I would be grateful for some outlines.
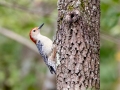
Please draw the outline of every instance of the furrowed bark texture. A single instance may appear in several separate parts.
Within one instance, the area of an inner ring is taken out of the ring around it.
[[[98,0],[58,0],[58,30],[57,30],[55,43],[57,46],[57,52],[59,56],[57,56],[58,60],[59,61],[60,61],[59,65],[57,65],[57,90],[99,90],[100,86],[99,67],[99,58],[100,40],[99,36],[100,22],[100,1]]]

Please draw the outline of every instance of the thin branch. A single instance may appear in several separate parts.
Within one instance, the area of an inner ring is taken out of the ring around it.
[[[110,35],[106,34],[105,34],[101,32],[100,35],[102,39],[110,41],[116,44],[120,45],[120,39],[118,39]]]
[[[1,34],[16,41],[24,45],[32,50],[37,53],[38,53],[37,49],[34,44],[22,36],[18,34],[17,34],[14,32],[10,30],[3,28],[0,27],[0,34]]]

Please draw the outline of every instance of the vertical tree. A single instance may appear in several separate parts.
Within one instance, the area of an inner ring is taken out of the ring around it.
[[[60,62],[58,66],[57,67],[57,90],[91,90],[91,89],[95,90],[99,90],[100,86],[99,67],[99,58],[100,40],[99,36],[100,22],[100,0],[58,0],[58,30],[57,30],[55,43],[57,46],[57,51],[59,55],[59,58],[58,56]]]

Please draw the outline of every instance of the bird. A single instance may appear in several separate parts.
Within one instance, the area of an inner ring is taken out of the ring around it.
[[[29,35],[29,36],[33,43],[35,43],[35,45],[36,45],[38,50],[44,61],[47,66],[52,74],[54,74],[52,73],[56,74],[56,67],[55,63],[56,49],[53,44],[52,40],[49,38],[45,36],[40,33],[42,26],[43,28],[44,23],[42,24],[38,27],[33,28],[30,32]]]

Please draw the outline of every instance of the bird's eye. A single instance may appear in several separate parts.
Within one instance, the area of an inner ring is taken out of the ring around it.
[[[34,33],[36,30],[33,30]]]

